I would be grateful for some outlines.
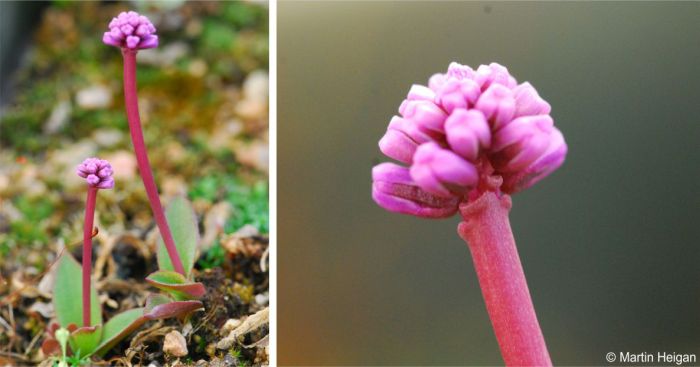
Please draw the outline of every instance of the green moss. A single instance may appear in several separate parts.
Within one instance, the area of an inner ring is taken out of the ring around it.
[[[225,259],[226,252],[223,248],[218,240],[217,240],[212,247],[205,253],[201,256],[198,262],[198,266],[203,269],[209,269],[221,266],[221,265]]]
[[[224,229],[226,233],[231,233],[236,231],[247,224],[252,225],[258,229],[261,233],[267,233],[269,229],[268,201],[269,195],[267,182],[259,181],[252,185],[246,185],[236,178],[231,176],[227,176],[220,174],[215,174],[198,179],[192,187],[189,194],[192,199],[202,199],[213,203],[219,199],[223,199],[230,203],[233,208],[234,213],[225,224]]]
[[[236,41],[237,33],[227,24],[215,19],[206,19],[203,25],[202,46],[209,52],[224,52],[232,49]]]

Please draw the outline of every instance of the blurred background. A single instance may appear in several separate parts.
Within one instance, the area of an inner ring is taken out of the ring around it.
[[[519,81],[530,81],[552,106],[556,125],[563,131],[570,149],[565,166],[534,187],[515,196],[511,220],[532,296],[555,365],[602,365],[606,352],[700,353],[700,228],[698,222],[700,175],[700,46],[700,3],[397,3],[292,3],[278,3],[279,254],[279,363],[289,365],[502,365],[467,247],[456,234],[457,219],[432,221],[386,212],[371,201],[371,166],[387,160],[376,145],[412,83],[425,84],[433,73],[444,72],[452,60],[475,67],[495,61],[504,64]]]
[[[266,307],[269,296],[267,271],[261,268],[261,258],[268,245],[268,8],[265,2],[217,1],[95,1],[83,2],[58,0],[47,2],[0,2],[1,25],[0,116],[0,341],[0,365],[28,365],[43,359],[38,350],[46,323],[53,315],[49,282],[38,284],[62,248],[79,255],[85,197],[85,181],[75,174],[75,166],[93,155],[110,161],[115,171],[115,189],[101,190],[97,204],[95,256],[108,262],[104,273],[96,271],[105,306],[105,317],[141,302],[149,288],[141,281],[154,267],[153,248],[158,234],[136,165],[124,109],[121,53],[117,48],[103,44],[102,37],[110,20],[122,11],[135,10],[149,17],[158,30],[159,48],[138,52],[138,97],[146,144],[163,203],[176,195],[185,195],[192,201],[200,223],[201,255],[196,265],[203,282],[226,294],[225,306],[221,293],[204,302],[208,310],[219,313],[207,317],[199,336],[190,336],[190,360],[223,358],[211,345],[227,318],[240,318]],[[225,351],[244,363],[252,364],[264,347],[244,349]],[[148,365],[152,360],[163,366],[162,338],[155,338],[155,355],[130,363]],[[127,281],[130,287],[118,289],[109,285]],[[130,345],[128,341],[115,350],[116,355]]]

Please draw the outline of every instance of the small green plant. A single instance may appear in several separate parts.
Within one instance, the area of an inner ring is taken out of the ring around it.
[[[182,275],[172,270],[172,264],[161,243],[159,247],[159,271],[149,276],[147,281],[171,295],[151,294],[147,298],[145,307],[128,310],[118,314],[104,324],[96,290],[91,280],[91,264],[93,228],[93,220],[98,189],[111,189],[114,185],[111,165],[105,161],[90,157],[78,167],[78,175],[85,178],[88,185],[88,191],[85,218],[82,266],[68,253],[63,253],[57,262],[53,301],[57,321],[50,326],[49,338],[45,340],[42,348],[48,355],[60,353],[61,357],[57,359],[59,366],[68,363],[79,365],[80,361],[87,360],[94,354],[103,355],[117,343],[137,329],[147,321],[174,317],[185,318],[193,311],[202,307],[202,303],[195,299],[204,295],[205,291],[203,284],[190,282]],[[173,201],[167,212],[169,219],[177,225],[174,237],[180,257],[184,257],[188,276],[192,268],[198,235],[196,221],[191,207],[185,199],[181,198]],[[82,279],[82,287],[75,287]]]

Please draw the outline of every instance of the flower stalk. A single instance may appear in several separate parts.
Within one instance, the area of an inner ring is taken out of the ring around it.
[[[85,178],[88,187],[87,194],[85,213],[83,237],[82,260],[82,316],[83,326],[87,327],[91,326],[91,277],[92,255],[92,242],[97,191],[100,189],[111,189],[114,185],[114,181],[112,177],[113,171],[111,166],[107,161],[96,158],[88,158],[78,165],[76,172],[79,176]]]
[[[89,186],[88,188],[85,212],[82,257],[82,282],[83,326],[91,326],[91,299],[90,295],[91,277],[92,255],[92,237],[97,190],[97,187]]]
[[[135,152],[138,167],[156,223],[164,242],[166,249],[171,260],[175,271],[186,277],[186,274],[174,242],[171,231],[168,224],[162,207],[146,150],[139,114],[136,83],[136,59],[137,49],[122,48],[122,52],[124,63],[124,82],[125,104],[130,133]]]
[[[474,201],[462,204],[460,208],[460,213],[464,221],[458,225],[458,234],[465,240],[469,247],[487,309],[506,366],[552,366],[544,338],[538,322],[512,232],[508,216],[512,202],[509,195],[498,196],[494,191],[487,191]]]

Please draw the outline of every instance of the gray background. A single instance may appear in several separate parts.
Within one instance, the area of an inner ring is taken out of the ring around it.
[[[279,356],[280,364],[502,364],[501,357],[484,307],[468,248],[456,235],[457,218],[433,221],[388,213],[371,202],[371,166],[385,160],[376,144],[412,83],[425,83],[433,72],[444,72],[451,60],[473,66],[498,60],[521,81],[529,80],[553,107],[552,115],[571,148],[565,166],[533,188],[515,196],[511,221],[537,312],[555,365],[605,365],[604,354],[610,351],[700,353],[700,195],[700,117],[700,3],[278,3],[278,96]]]

